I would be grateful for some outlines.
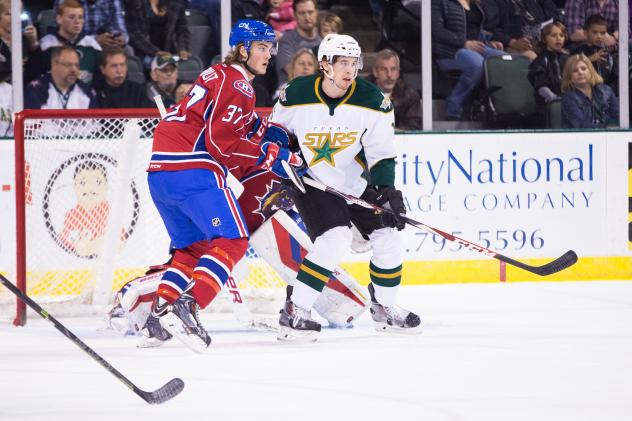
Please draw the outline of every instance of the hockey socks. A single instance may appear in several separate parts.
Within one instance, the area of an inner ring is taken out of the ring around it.
[[[317,264],[305,258],[301,265],[296,278],[299,282],[295,282],[291,298],[292,302],[305,309],[311,309],[313,305],[319,296],[332,274],[332,271]]]
[[[391,306],[395,305],[398,288],[401,282],[402,270],[402,265],[389,269],[379,268],[371,262],[369,267],[370,277],[374,290],[374,298],[381,304],[387,306]]]

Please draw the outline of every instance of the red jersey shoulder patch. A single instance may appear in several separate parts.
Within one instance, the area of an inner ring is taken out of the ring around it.
[[[236,90],[240,92],[249,98],[253,98],[254,94],[254,92],[252,86],[247,82],[243,80],[237,80],[233,82],[233,86]]]

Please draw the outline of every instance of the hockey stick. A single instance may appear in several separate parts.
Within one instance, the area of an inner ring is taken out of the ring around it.
[[[571,266],[577,262],[578,258],[576,254],[572,249],[568,251],[556,259],[550,262],[540,266],[534,266],[523,263],[503,255],[495,251],[476,244],[464,239],[423,223],[414,220],[403,215],[399,215],[405,222],[415,227],[429,231],[469,249],[499,260],[511,265],[541,276],[546,276],[563,270]],[[303,183],[315,188],[337,196],[357,205],[383,213],[385,212],[394,214],[393,210],[383,208],[365,201],[352,195],[346,194],[310,178],[306,177],[302,178],[302,183],[300,178],[293,168],[289,165],[282,165],[289,175],[291,173],[290,179],[295,182],[296,187],[302,192],[306,191]],[[300,184],[296,184],[294,179],[298,180]]]
[[[56,319],[42,308],[0,273],[0,282],[19,298],[23,302],[34,310],[41,316],[52,323],[56,329],[89,355],[130,389],[149,404],[159,404],[167,401],[179,394],[184,389],[184,382],[179,378],[174,378],[158,389],[154,391],[148,392],[140,389],[109,363]]]

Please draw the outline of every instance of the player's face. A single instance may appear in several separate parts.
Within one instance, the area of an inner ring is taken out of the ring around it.
[[[266,73],[267,67],[271,58],[274,44],[270,42],[253,41],[251,45],[250,52],[247,64],[255,73],[255,75],[262,75]]]
[[[107,180],[101,170],[97,169],[92,170],[84,169],[79,172],[75,178],[74,183],[78,203],[88,210],[106,200],[107,192]]]
[[[127,73],[127,64],[125,55],[121,54],[117,54],[108,57],[105,66],[101,66],[100,69],[103,74],[108,85],[115,87],[121,86],[125,80]]]
[[[384,60],[377,60],[373,70],[373,74],[379,87],[383,92],[388,93],[392,92],[395,85],[400,75],[399,63],[395,57]]]
[[[57,15],[57,22],[60,28],[64,32],[70,35],[75,36],[79,34],[83,30],[84,22],[84,13],[83,8],[70,8],[66,7],[61,15]]]
[[[351,85],[357,74],[358,68],[358,59],[350,57],[338,57],[333,64],[334,82],[337,88],[346,91]]]
[[[313,2],[309,1],[305,1],[296,5],[295,17],[297,22],[297,26],[304,31],[309,32],[313,30],[317,22],[318,17],[318,13],[315,6]]]
[[[79,65],[79,57],[77,53],[72,51],[64,51],[51,63],[51,74],[55,83],[58,88],[66,88],[72,85],[77,81],[80,72]]]

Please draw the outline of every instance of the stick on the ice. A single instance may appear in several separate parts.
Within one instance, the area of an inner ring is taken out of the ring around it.
[[[232,191],[236,198],[240,197],[244,190],[243,186],[238,179],[229,172],[227,172],[226,182],[228,186]],[[162,118],[164,118],[167,113],[167,111],[163,101],[161,95],[157,95],[153,98],[156,104]]]
[[[175,378],[171,380],[157,390],[148,392],[139,388],[120,372],[115,368],[56,319],[42,308],[0,273],[0,282],[19,298],[23,302],[34,310],[41,316],[52,323],[56,329],[89,355],[130,389],[144,400],[150,404],[159,404],[167,401],[179,394],[184,389],[184,382],[179,378]]]
[[[511,265],[541,276],[546,276],[563,270],[571,266],[577,262],[578,258],[576,254],[572,249],[568,251],[556,259],[541,266],[534,266],[523,263],[501,254],[495,251],[469,241],[429,225],[414,220],[403,215],[399,215],[405,222],[411,225],[438,235],[448,240],[456,243],[471,250],[478,252],[489,257],[497,259]],[[303,177],[301,182],[314,188],[324,191],[342,198],[357,205],[383,213],[394,213],[392,210],[383,208],[365,201],[356,197],[339,191],[333,188],[307,177]],[[295,177],[299,177],[294,170],[288,165],[288,170],[292,172]],[[301,186],[297,185],[297,189],[301,190]]]

